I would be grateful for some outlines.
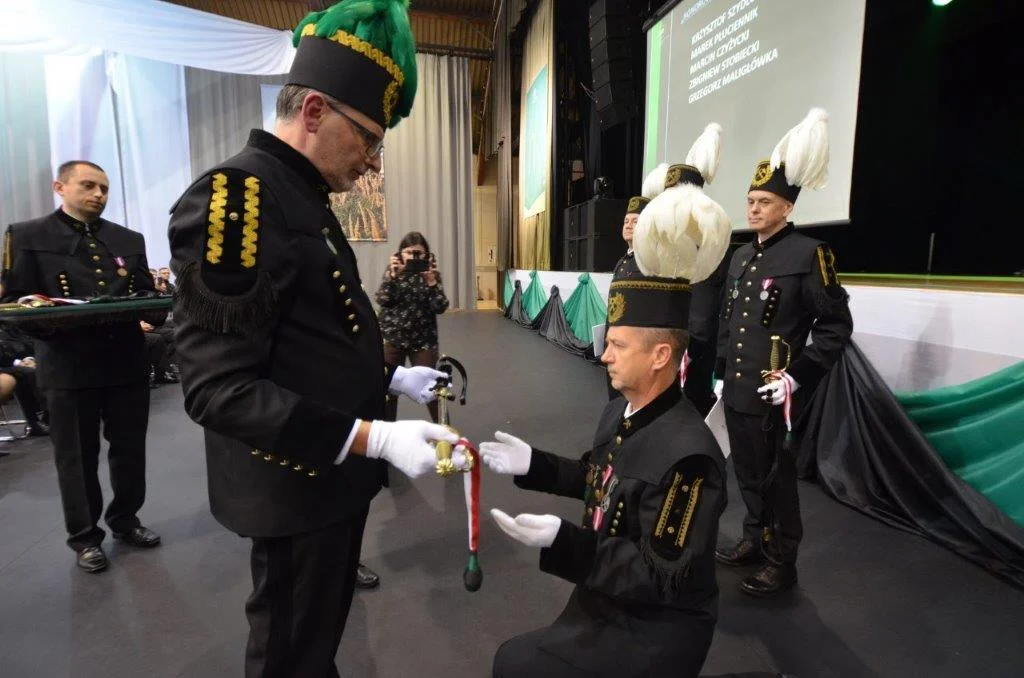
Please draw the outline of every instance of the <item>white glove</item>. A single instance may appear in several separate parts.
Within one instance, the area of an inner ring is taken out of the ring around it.
[[[520,514],[513,518],[499,509],[492,508],[490,512],[493,518],[501,529],[512,538],[528,546],[542,548],[550,547],[553,543],[561,526],[561,519],[555,515]]]
[[[447,377],[446,373],[424,366],[416,366],[409,368],[398,366],[394,368],[394,374],[388,389],[395,394],[403,394],[411,398],[420,404],[426,404],[432,402],[436,399],[436,394],[432,389],[437,379]]]
[[[434,442],[443,440],[455,444],[458,440],[458,435],[443,426],[424,421],[415,420],[391,422],[376,420],[371,422],[365,457],[384,459],[411,478],[415,478],[436,468],[437,458]]]
[[[714,380],[713,391],[717,399],[721,399],[723,394],[724,385],[724,381],[720,379]]]
[[[757,389],[757,392],[761,394],[762,400],[769,403],[774,406],[781,405],[785,401],[786,393],[786,383],[788,382],[790,386],[790,394],[794,393],[799,389],[799,385],[787,372],[781,372],[781,378],[776,379]]]
[[[496,430],[495,435],[496,441],[488,441],[480,444],[479,451],[483,461],[491,471],[499,474],[514,475],[524,475],[529,471],[532,454],[532,447],[525,442],[509,434]]]

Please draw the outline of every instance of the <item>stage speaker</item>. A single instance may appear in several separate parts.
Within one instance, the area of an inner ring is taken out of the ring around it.
[[[592,80],[598,118],[602,128],[611,127],[635,116],[638,110],[637,101],[636,75],[633,69],[634,48],[640,38],[638,19],[631,11],[628,0],[595,0],[589,7],[589,30],[591,54]]]
[[[621,199],[595,198],[565,209],[565,246],[563,250],[563,271],[610,272],[627,248],[621,236],[622,224],[628,201]]]

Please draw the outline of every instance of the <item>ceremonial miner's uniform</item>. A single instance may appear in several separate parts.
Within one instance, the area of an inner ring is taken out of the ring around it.
[[[113,496],[104,516],[114,533],[128,533],[140,524],[137,514],[145,499],[145,447],[149,408],[148,367],[142,329],[136,320],[78,328],[48,330],[36,337],[37,380],[49,404],[51,432],[69,546],[78,552],[101,544],[106,533],[97,526],[104,508],[97,472],[100,447],[100,425],[109,444],[108,455]],[[55,298],[121,297],[155,291],[141,234],[101,218],[86,225],[60,209],[45,217],[11,225],[6,234],[4,265],[4,298],[12,300],[33,293]]]
[[[541,550],[540,569],[577,584],[563,611],[551,626],[514,638],[503,645],[495,660],[495,677],[563,678],[580,675],[656,677],[697,676],[710,645],[717,617],[717,592],[714,558],[718,519],[725,505],[724,458],[705,423],[675,383],[650,404],[628,418],[623,416],[627,401],[620,398],[607,405],[598,424],[593,450],[577,462],[535,449],[528,475],[515,477],[516,486],[584,500],[583,516],[579,527],[564,522],[552,547]]]
[[[752,196],[748,210],[767,237],[742,246],[734,254],[729,265],[720,322],[716,376],[724,381],[725,418],[740,492],[747,508],[741,540],[731,549],[720,549],[717,558],[726,565],[737,565],[763,557],[765,562],[757,573],[741,582],[740,589],[754,595],[774,595],[796,584],[796,553],[802,534],[794,454],[786,417],[793,423],[819,380],[838,360],[853,331],[847,296],[837,277],[834,254],[828,245],[796,232],[792,223],[782,222],[803,187],[819,188],[825,184],[828,163],[827,114],[822,109],[812,109],[802,122],[787,133],[773,151],[772,159],[758,163],[747,195]],[[772,405],[774,388],[786,393],[780,404]],[[773,357],[771,337],[778,336]],[[768,392],[763,399],[759,388]]]
[[[210,503],[214,516],[227,528],[252,540],[253,592],[245,607],[251,629],[246,654],[246,676],[338,676],[334,661],[352,599],[362,537],[370,501],[381,488],[386,462],[351,453],[336,465],[356,422],[383,419],[391,373],[383,358],[381,335],[372,305],[363,288],[356,257],[330,207],[328,181],[307,157],[274,135],[254,129],[244,150],[200,176],[173,207],[170,228],[172,264],[178,283],[174,312],[176,348],[189,417],[204,427]],[[351,106],[385,129],[409,113],[416,71],[402,72],[389,52],[404,33],[405,63],[414,63],[414,46],[403,5],[396,0],[387,7],[355,12],[349,0],[307,17],[296,30],[297,53],[287,80],[290,85],[308,87]]]
[[[619,259],[614,268],[612,281],[638,276],[640,272],[635,261],[635,257],[631,244],[626,253]],[[626,215],[635,214],[640,214],[650,200],[641,196],[634,196],[628,201]],[[606,377],[606,381],[610,400],[616,399],[620,395],[611,385],[610,378]],[[608,324],[606,321],[605,333],[607,337]]]
[[[641,213],[634,233],[637,273],[612,281],[609,292],[609,330],[638,341],[642,331],[676,330],[672,357],[645,376],[623,382],[625,391],[635,394],[656,386],[663,392],[634,411],[624,396],[609,402],[600,418],[592,449],[577,462],[533,449],[527,473],[515,477],[516,486],[583,500],[581,524],[561,520],[550,546],[541,549],[540,569],[577,584],[564,610],[551,625],[509,640],[499,649],[494,662],[494,678],[561,678],[581,676],[656,678],[697,678],[710,645],[716,624],[718,592],[714,558],[718,521],[725,505],[725,463],[720,448],[699,413],[683,395],[676,377],[689,315],[691,282],[704,279],[724,256],[731,228],[724,211],[693,184],[683,184],[675,172],[672,187],[653,198]],[[605,357],[612,369],[620,362],[627,373],[648,358],[642,352],[618,354],[614,346]]]
[[[747,507],[743,535],[758,542],[762,535],[762,483],[772,461],[761,423],[771,408],[756,391],[764,383],[760,372],[769,368],[770,336],[779,335],[792,349],[792,363],[787,371],[802,386],[794,395],[794,408],[798,412],[815,385],[840,356],[853,330],[847,297],[837,278],[833,254],[828,245],[798,233],[791,223],[764,243],[748,243],[735,251],[729,266],[720,326],[716,375],[724,380],[723,392],[732,453],[741,494]],[[784,562],[794,562],[802,532],[797,491],[795,463],[792,454],[780,456],[776,499],[772,509],[778,525],[778,546]],[[770,433],[780,447],[786,430],[780,419]]]

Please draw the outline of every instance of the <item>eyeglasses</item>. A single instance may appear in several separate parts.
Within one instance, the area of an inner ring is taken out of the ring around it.
[[[335,112],[340,115],[353,125],[367,145],[365,151],[366,156],[371,159],[375,158],[382,153],[384,146],[384,139],[376,135],[343,111],[337,105],[330,101],[326,100],[327,105]]]

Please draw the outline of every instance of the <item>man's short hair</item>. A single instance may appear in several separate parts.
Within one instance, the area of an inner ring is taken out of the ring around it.
[[[671,347],[672,353],[672,361],[675,365],[677,370],[681,363],[683,354],[688,345],[689,335],[686,330],[671,328],[640,328],[647,348],[650,348],[657,344],[665,343]]]
[[[75,168],[80,165],[85,165],[105,173],[104,169],[98,165],[90,161],[84,160],[72,160],[64,163],[59,166],[57,172],[57,180],[63,183],[67,181]]]

